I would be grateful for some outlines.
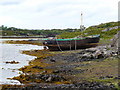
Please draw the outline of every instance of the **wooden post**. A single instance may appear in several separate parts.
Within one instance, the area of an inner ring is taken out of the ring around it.
[[[77,43],[75,39],[75,51],[77,48]]]
[[[70,51],[71,49],[71,39],[70,41]]]
[[[118,41],[117,39],[118,45],[118,53],[120,56],[120,31],[118,31]]]

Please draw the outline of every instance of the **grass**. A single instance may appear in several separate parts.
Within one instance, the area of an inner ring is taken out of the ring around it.
[[[75,81],[76,82],[88,81],[93,82],[93,81],[100,82],[107,84],[110,83],[114,84],[118,83],[118,80],[112,79],[115,77],[119,76],[118,75],[118,62],[119,58],[115,57],[111,57],[109,58],[108,58],[102,61],[98,60],[94,61],[87,61],[75,63],[71,63],[72,65],[77,64],[75,65],[83,64],[87,64],[87,65],[74,68],[76,70],[87,70],[83,73],[82,73],[71,75],[68,76],[66,73],[65,77],[69,78],[71,81],[71,83]],[[57,54],[62,54],[66,55],[71,53],[75,53],[78,51],[74,51],[68,52],[70,51],[60,52],[54,52],[39,50],[34,50],[32,51],[23,51],[23,53],[29,55],[36,56],[37,58],[31,61],[30,60],[29,66],[25,66],[19,69],[20,70],[25,73],[30,74],[53,74],[53,71],[57,69],[56,68],[48,69],[46,69],[46,67],[51,66],[51,67],[58,64],[58,63],[53,63],[54,64],[46,63],[44,62],[45,58],[50,57],[48,56],[53,56]],[[26,83],[33,82],[33,81],[39,83],[44,81],[34,80],[36,81],[32,80],[27,80],[27,76],[26,75],[22,75],[22,76],[15,77],[12,79],[16,79],[22,82]],[[112,78],[110,78],[100,79],[101,76],[105,77],[108,76],[111,75],[114,77]],[[44,69],[33,68],[31,68],[35,66],[41,67]],[[58,84],[62,83],[66,83],[64,82],[53,82]],[[65,64],[63,63],[59,63],[60,64]],[[76,79],[77,77],[77,81]],[[69,83],[69,80],[68,81]]]
[[[66,77],[70,78],[72,83],[73,82],[77,82],[88,81],[93,82],[93,81],[97,82],[101,82],[107,84],[113,83],[111,84],[113,84],[120,90],[118,86],[118,82],[120,82],[120,80],[115,80],[114,78],[118,76],[118,62],[120,59],[117,57],[109,57],[102,61],[98,60],[94,61],[87,61],[75,63],[72,63],[72,65],[77,64],[75,65],[84,64],[89,64],[86,66],[82,66],[74,68],[74,70],[87,70],[83,73],[81,73],[68,76],[66,73]],[[50,57],[48,56],[53,56],[57,54],[64,54],[64,55],[72,53],[76,53],[78,51],[71,51],[57,52],[53,52],[41,50],[35,50],[31,51],[24,51],[21,53],[33,56],[36,56],[37,58],[29,62],[29,66],[25,66],[19,69],[20,70],[25,73],[30,74],[48,74],[52,74],[55,69],[56,71],[55,67],[54,69],[46,69],[45,67],[49,66],[53,66],[56,64],[46,63],[44,62],[45,58]],[[112,23],[101,24],[94,27],[90,27],[85,30],[87,31],[79,32],[74,32],[64,33],[60,35],[58,35],[58,38],[71,38],[80,35],[86,36],[86,34],[87,32],[87,35],[100,34],[101,36],[100,43],[98,44],[107,44],[111,43],[110,39],[116,34],[119,29],[114,29],[110,31],[106,32],[101,32],[106,28],[116,26],[117,26],[117,23],[111,22]],[[12,79],[16,79],[24,83],[25,83],[34,82],[32,81],[39,83],[44,81],[36,80],[26,80],[28,79],[27,76],[22,74],[23,75],[17,76],[19,77],[15,77]],[[33,43],[24,41],[11,41],[6,43],[21,44],[33,44]],[[66,82],[54,82],[54,83],[58,84],[62,84],[71,83],[68,81],[64,81]],[[114,77],[112,78],[110,78],[100,79],[101,75],[103,77],[109,76],[110,75]],[[33,68],[31,68],[35,66],[41,67],[44,69]],[[35,45],[39,44],[38,43],[34,43],[34,44]],[[78,52],[80,52],[79,50]]]
[[[69,32],[63,33],[57,36],[59,38],[72,38],[78,36],[86,36],[100,34],[100,37],[103,39],[111,39],[119,30],[120,32],[120,29],[114,29],[109,31],[103,32],[102,30],[106,29],[111,27],[118,26],[118,22],[110,22],[108,23],[100,24],[95,26],[91,26],[89,27],[85,30],[81,32],[79,31],[73,32]]]
[[[83,73],[82,73],[75,75],[79,78],[83,77],[83,80],[86,80],[91,82],[95,81],[98,82],[107,83],[105,84],[110,83],[114,84],[118,83],[118,80],[112,79],[118,76],[118,64],[119,58],[115,57],[111,58],[108,58],[102,61],[95,61],[85,62],[90,65],[86,66],[85,66],[74,68],[77,69],[87,69],[87,71]],[[105,76],[110,76],[109,75],[114,77],[112,78],[105,78],[107,77]],[[105,77],[104,79],[100,79],[100,77]]]

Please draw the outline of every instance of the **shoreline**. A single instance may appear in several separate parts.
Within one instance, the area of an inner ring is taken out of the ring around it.
[[[2,43],[13,44],[28,44],[35,45],[42,46],[42,43],[40,42],[34,42],[26,40],[19,40],[21,41],[17,40],[13,41],[15,40],[7,40]]]
[[[21,54],[21,51],[24,50],[29,50],[34,49],[32,50],[37,49],[42,49],[43,47],[35,45],[34,46],[29,44],[20,44],[22,45],[18,44],[3,44],[2,42],[6,41],[4,40],[2,40],[1,44],[3,52],[2,50],[1,54],[2,52],[2,59],[0,65],[1,63],[1,67],[0,71],[3,73],[1,73],[1,77],[0,84],[14,84],[12,85],[17,84],[19,84],[19,82],[15,80],[11,80],[7,78],[12,78],[14,76],[19,76],[20,74],[21,73],[18,69],[26,65],[28,65],[29,61],[35,58],[36,58],[36,57],[23,54]]]
[[[28,51],[24,51],[21,53],[33,56],[36,56],[37,58],[29,62],[29,65],[18,69],[24,73],[24,76],[23,74],[17,77],[12,78],[18,80],[21,82],[25,84],[25,86],[17,86],[20,87],[29,87],[28,84],[31,86],[30,82],[31,83],[35,83],[33,84],[37,87],[39,86],[40,88],[42,83],[42,87],[46,86],[47,83],[48,87],[48,88],[54,86],[52,87],[57,87],[59,84],[62,88],[62,84],[68,85],[80,83],[92,83],[92,82],[96,84],[97,82],[104,87],[104,85],[102,84],[108,85],[108,88],[111,84],[113,87],[114,88],[116,84],[117,84],[119,79],[114,79],[118,77],[117,72],[117,68],[119,67],[115,67],[118,63],[118,58],[116,57],[112,57],[104,59],[97,59],[96,61],[91,59],[87,61],[77,61],[78,58],[71,60],[71,57],[77,57],[81,55],[80,53],[84,51],[85,50],[79,50],[73,51],[75,50],[70,51],[66,51],[62,52],[58,51],[40,50],[32,50]],[[14,85],[8,87],[12,88],[14,87]],[[2,86],[5,87],[6,87],[6,85]],[[44,75],[44,79],[42,79],[43,77]],[[110,72],[112,73],[109,73]],[[34,79],[35,78],[37,79]],[[41,85],[38,85],[39,84]],[[50,84],[52,85],[49,85]]]

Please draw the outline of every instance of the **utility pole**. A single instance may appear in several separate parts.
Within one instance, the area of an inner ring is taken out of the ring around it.
[[[85,29],[83,23],[83,13],[81,11],[81,20],[80,31],[83,31]]]
[[[81,11],[81,27],[83,23],[83,15]]]

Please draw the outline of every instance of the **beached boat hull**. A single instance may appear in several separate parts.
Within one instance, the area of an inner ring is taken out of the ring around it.
[[[94,37],[88,37],[83,39],[69,40],[63,40],[65,39],[61,40],[56,40],[58,39],[50,40],[45,40],[43,44],[49,48],[49,50],[74,50],[79,49],[86,48],[94,46],[96,46],[99,41],[100,37],[98,36]]]

